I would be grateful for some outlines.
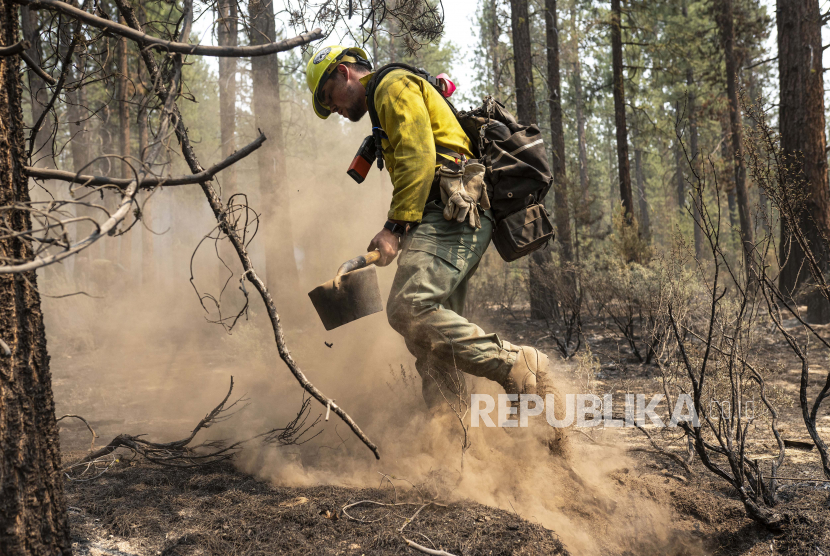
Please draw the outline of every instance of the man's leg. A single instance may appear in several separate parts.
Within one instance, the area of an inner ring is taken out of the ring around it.
[[[416,366],[425,380],[425,397],[430,405],[435,398],[434,393],[429,391],[430,372],[440,373],[444,378],[441,384],[458,383],[450,371],[459,371],[486,378],[502,383],[516,360],[516,352],[506,350],[497,335],[487,333],[452,309],[462,309],[467,279],[476,269],[492,235],[492,220],[488,210],[481,219],[482,227],[476,231],[466,223],[444,220],[439,206],[431,203],[426,209],[421,223],[410,237],[406,238],[398,262],[398,268],[387,305],[388,321],[406,339],[408,347],[418,361]]]
[[[416,357],[416,368],[422,380],[422,394],[428,408],[432,411],[447,409],[451,406],[457,409],[460,407],[459,401],[465,401],[467,397],[467,388],[465,376],[462,372],[449,366],[443,365],[436,361],[429,351],[405,338],[408,350]]]

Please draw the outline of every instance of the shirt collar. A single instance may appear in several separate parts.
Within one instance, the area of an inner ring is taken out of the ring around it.
[[[374,75],[374,72],[371,72],[366,75],[360,78],[359,80],[361,84],[365,87],[367,87],[368,83]]]

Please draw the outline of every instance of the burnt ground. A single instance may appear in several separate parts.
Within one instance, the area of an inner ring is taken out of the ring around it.
[[[396,501],[392,489],[354,489],[331,486],[296,488],[272,486],[237,471],[231,464],[222,463],[205,470],[168,469],[142,464],[121,466],[91,483],[69,483],[67,491],[76,554],[161,554],[166,555],[211,554],[322,554],[328,555],[411,554],[398,530],[423,505],[415,498],[398,497],[398,502],[407,504],[389,508],[364,504],[346,510],[353,520],[343,514],[342,508],[351,503],[368,500],[390,504]],[[568,554],[555,533],[508,512],[473,503],[425,507],[403,532],[406,537],[429,548],[438,548],[457,554]]]
[[[76,554],[152,555],[289,554],[421,554],[405,545],[403,536],[427,547],[458,555],[499,554],[568,554],[556,533],[514,513],[468,501],[424,507],[410,523],[406,521],[422,504],[416,490],[368,489],[332,486],[285,487],[258,480],[225,462],[206,469],[172,469],[126,460],[91,482],[67,482],[67,496]],[[626,489],[662,504],[676,525],[670,545],[648,546],[631,552],[610,548],[602,554],[742,555],[781,554],[830,555],[830,483],[806,482],[822,477],[816,451],[787,449],[787,464],[778,474],[793,478],[785,482],[778,510],[788,523],[783,532],[771,533],[748,519],[735,491],[693,461],[691,474],[669,458],[650,450],[644,436],[636,430],[625,430],[634,466],[613,472],[609,478]],[[595,323],[585,329],[586,342],[598,364],[591,377],[597,390],[651,391],[658,372],[655,367],[638,363],[610,323]],[[545,324],[521,319],[499,319],[496,328],[501,336],[517,343],[536,345],[552,354],[555,350]],[[769,381],[789,396],[797,393],[798,374],[784,345],[771,334],[761,353],[780,369]],[[785,439],[808,440],[796,404],[781,409],[781,428]],[[598,429],[575,436],[574,441],[595,444],[617,442]],[[354,520],[342,513],[345,505],[362,500],[390,503],[397,501],[412,504],[393,507],[362,505],[347,510]],[[669,438],[657,438],[668,449],[684,457],[686,448]],[[761,436],[750,449],[760,452],[773,444]],[[821,418],[823,434],[829,434],[830,414]],[[75,461],[84,453],[64,452],[64,461]],[[78,424],[67,426],[76,435],[84,435]]]

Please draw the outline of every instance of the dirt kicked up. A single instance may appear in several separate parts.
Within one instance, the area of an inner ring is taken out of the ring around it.
[[[327,391],[337,392],[338,402],[349,407],[383,451],[379,462],[334,420],[321,423],[323,434],[305,445],[270,449],[249,443],[235,461],[200,469],[163,469],[122,453],[118,463],[94,481],[67,481],[66,487],[76,554],[132,556],[166,554],[417,554],[405,541],[450,554],[690,555],[830,554],[828,491],[804,480],[786,487],[780,510],[789,519],[786,533],[775,535],[751,522],[735,492],[693,461],[690,473],[675,461],[654,452],[640,430],[623,429],[574,433],[568,458],[552,457],[536,439],[500,429],[470,428],[471,444],[462,457],[462,429],[452,414],[447,422],[425,415],[415,372],[407,369],[405,352],[379,330],[372,340],[387,347],[373,351],[368,339],[318,335],[307,330],[293,338],[297,354],[315,359],[312,367]],[[287,422],[295,413],[301,399],[291,379],[278,373],[256,349],[267,344],[254,326],[222,339],[221,350],[205,350],[203,341],[186,337],[153,342],[154,349],[135,353],[73,350],[53,354],[57,412],[84,414],[98,433],[98,448],[120,433],[145,434],[150,441],[183,438],[226,393],[230,373],[251,405],[205,434],[205,439],[238,440]],[[619,358],[620,349],[599,326],[586,334],[599,366],[591,371],[592,388],[647,392],[654,388],[652,370]],[[89,431],[75,419],[60,422],[64,465],[82,458],[89,445]],[[555,353],[544,341],[545,329],[528,321],[502,322],[498,332]],[[815,461],[790,450],[788,476],[816,477]],[[582,382],[586,371],[573,361],[556,363],[562,381]],[[785,417],[792,436],[799,430],[798,411],[790,410]],[[471,391],[498,394],[487,383],[473,382]],[[666,448],[684,457],[682,446],[666,443]]]

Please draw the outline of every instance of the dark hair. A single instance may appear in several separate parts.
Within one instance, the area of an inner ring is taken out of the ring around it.
[[[368,68],[365,64],[352,62],[342,62],[337,65],[344,65],[350,69],[350,70],[355,71],[360,75],[364,75],[370,72],[370,68]]]

